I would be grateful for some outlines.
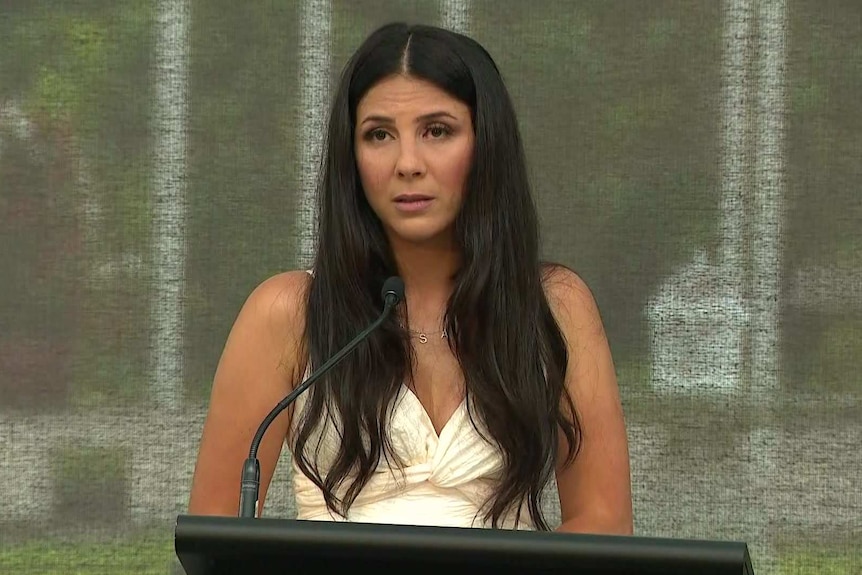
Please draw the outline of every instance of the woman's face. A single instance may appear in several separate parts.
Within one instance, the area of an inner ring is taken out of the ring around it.
[[[358,103],[354,139],[356,160],[362,186],[368,202],[381,221],[391,241],[418,243],[451,239],[454,222],[460,209],[473,154],[474,136],[470,108],[430,82],[404,75],[393,75],[374,85]]]

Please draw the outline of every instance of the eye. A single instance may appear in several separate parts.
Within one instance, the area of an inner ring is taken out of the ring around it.
[[[384,130],[380,128],[376,128],[368,131],[365,135],[365,139],[369,141],[380,142],[385,141],[389,134]]]
[[[451,130],[448,126],[441,124],[435,124],[428,127],[426,133],[433,139],[440,139],[450,134]]]

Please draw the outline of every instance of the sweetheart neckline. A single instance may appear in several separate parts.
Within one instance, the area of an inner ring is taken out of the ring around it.
[[[421,402],[418,397],[409,387],[402,383],[401,386],[407,395],[412,398],[416,406],[422,414],[425,421],[429,426],[436,438],[440,440],[453,422],[460,414],[466,406],[466,397],[462,399],[458,405],[443,425],[438,432],[432,420],[425,407]]]

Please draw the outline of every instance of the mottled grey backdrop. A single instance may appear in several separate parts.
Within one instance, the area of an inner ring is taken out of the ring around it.
[[[292,0],[241,3],[233,0],[1,0],[0,16],[0,571],[22,573],[168,573],[172,568],[172,521],[185,507],[211,379],[224,339],[245,296],[265,277],[307,263],[312,249],[313,181],[331,88],[348,56],[374,26],[395,19],[440,24],[471,33],[490,50],[506,77],[519,113],[543,224],[545,255],[575,268],[595,290],[615,354],[631,443],[636,531],[643,535],[748,540],[758,573],[862,573],[862,213],[862,4],[856,0],[530,0]],[[282,464],[267,514],[291,516],[288,466]]]

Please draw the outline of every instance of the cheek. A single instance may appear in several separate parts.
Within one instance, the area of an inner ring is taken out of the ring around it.
[[[383,161],[371,154],[366,154],[358,153],[356,157],[357,168],[366,196],[373,195],[382,189],[385,189],[387,179],[386,175],[387,171]]]
[[[450,184],[460,192],[464,192],[467,184],[467,180],[472,166],[472,146],[453,159],[450,166],[452,178]]]

